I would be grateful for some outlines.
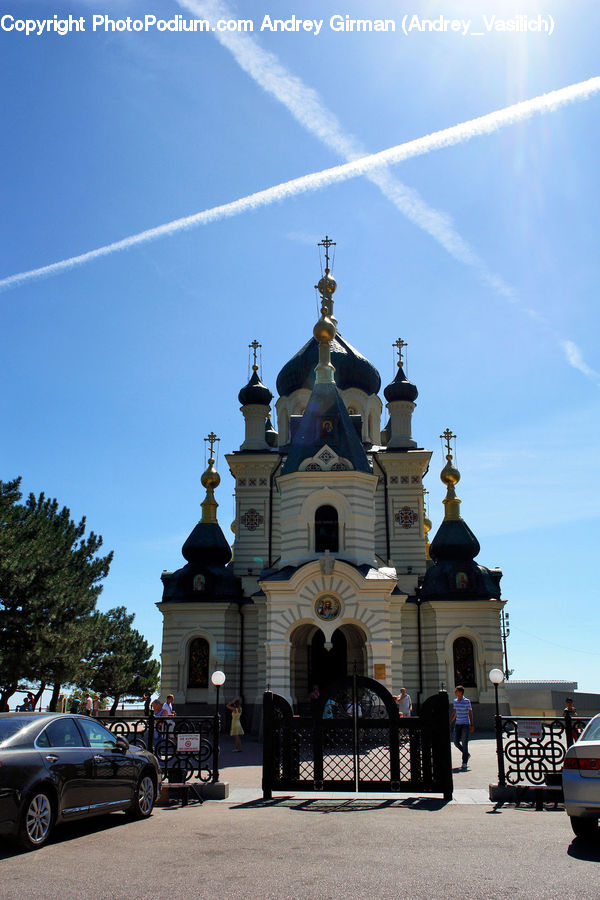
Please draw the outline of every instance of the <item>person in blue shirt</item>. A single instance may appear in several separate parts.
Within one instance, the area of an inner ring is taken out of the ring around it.
[[[455,698],[453,702],[453,710],[449,724],[454,725],[454,746],[462,753],[462,762],[461,771],[467,771],[467,763],[470,756],[468,749],[469,736],[474,730],[472,709],[470,700],[464,696],[464,687],[458,684],[455,689]]]

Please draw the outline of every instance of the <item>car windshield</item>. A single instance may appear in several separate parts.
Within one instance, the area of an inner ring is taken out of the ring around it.
[[[591,720],[587,727],[582,734],[580,740],[589,741],[595,741],[600,740],[600,715]]]
[[[31,717],[21,716],[17,717],[12,717],[5,719],[0,719],[0,748],[6,747],[18,743],[15,739],[18,734],[27,727],[33,724]]]

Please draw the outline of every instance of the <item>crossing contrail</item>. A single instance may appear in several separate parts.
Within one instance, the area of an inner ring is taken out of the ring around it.
[[[284,182],[227,203],[158,226],[75,256],[53,263],[6,277],[0,280],[0,291],[13,288],[32,280],[55,275],[117,252],[186,230],[264,207],[304,193],[315,191],[346,180],[366,175],[415,157],[471,140],[528,119],[537,114],[546,114],[577,101],[585,100],[600,92],[600,77],[595,77],[509,106],[439,131],[345,163]]]
[[[255,83],[284,106],[300,125],[343,159],[350,161],[367,155],[368,151],[355,136],[345,131],[335,113],[326,106],[318,92],[286,68],[274,53],[265,49],[248,33],[222,31],[215,27],[213,35]],[[475,270],[484,283],[506,299],[515,301],[515,291],[498,275],[490,271],[486,264],[457,231],[450,217],[442,211],[429,206],[415,189],[406,185],[388,171],[368,172],[367,177],[380,191],[407,219],[434,239],[453,258]],[[176,0],[182,8],[215,24],[219,20],[233,19],[234,15],[222,0]]]

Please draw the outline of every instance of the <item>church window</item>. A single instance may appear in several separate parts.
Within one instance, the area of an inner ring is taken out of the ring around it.
[[[339,549],[339,532],[338,515],[336,509],[328,504],[317,508],[315,515],[315,552],[325,552],[326,550],[337,553]]]
[[[455,684],[461,684],[466,687],[476,687],[475,672],[475,664],[473,643],[467,637],[459,637],[454,641],[453,648],[454,674]]]
[[[262,515],[255,509],[251,508],[241,516],[240,522],[249,530],[257,530],[264,520]]]
[[[347,468],[345,464],[341,463],[336,463],[331,466],[331,471],[343,471],[347,470]]]
[[[190,644],[189,648],[188,663],[188,687],[193,688],[208,688],[209,659],[209,645],[207,640],[203,638],[195,638]]]
[[[334,458],[334,456],[329,450],[325,449],[319,454],[319,458],[325,462],[327,462],[332,459]]]
[[[407,529],[411,528],[418,520],[418,515],[414,510],[407,506],[403,506],[395,515],[395,520],[402,528]]]
[[[321,466],[315,463],[311,463],[306,466],[305,472],[306,471],[322,471]]]

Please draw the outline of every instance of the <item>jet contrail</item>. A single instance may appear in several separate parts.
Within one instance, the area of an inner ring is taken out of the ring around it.
[[[319,94],[286,68],[275,54],[262,48],[253,37],[245,33],[225,32],[215,29],[214,36],[256,84],[282,104],[303,127],[345,160],[350,161],[367,155],[368,151],[354,136],[344,131],[338,118],[323,102]],[[485,263],[456,231],[449,216],[427,204],[416,190],[405,185],[387,171],[375,171],[365,175],[405,217],[432,237],[456,260],[473,268],[485,283],[506,298],[514,302],[516,293],[500,277],[489,270]],[[235,17],[222,0],[176,0],[182,8],[213,23]]]
[[[5,290],[35,279],[57,274],[119,251],[188,229],[239,214],[369,173],[439,149],[459,144],[528,119],[535,115],[551,112],[576,101],[587,99],[600,91],[600,76],[526,100],[482,116],[358,159],[284,182],[228,203],[205,210],[138,233],[79,255],[0,279],[0,290]]]

